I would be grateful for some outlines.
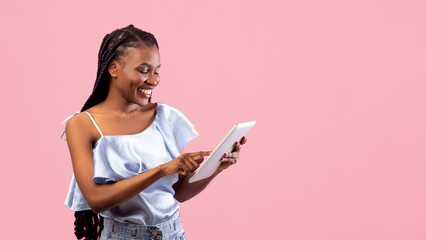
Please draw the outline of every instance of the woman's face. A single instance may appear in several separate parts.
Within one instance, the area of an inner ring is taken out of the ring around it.
[[[159,84],[160,80],[159,74],[160,62],[160,57],[159,52],[156,46],[148,47],[145,45],[140,48],[130,48],[128,54],[124,57],[121,58],[122,66],[114,60],[109,70],[112,77],[111,82],[128,102],[135,103],[139,105],[144,105],[148,104],[148,101],[152,94],[153,89]]]

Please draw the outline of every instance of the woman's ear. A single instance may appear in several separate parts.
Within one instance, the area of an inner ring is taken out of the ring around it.
[[[118,72],[120,67],[119,63],[115,60],[111,60],[113,61],[109,64],[108,71],[112,77],[117,77]]]

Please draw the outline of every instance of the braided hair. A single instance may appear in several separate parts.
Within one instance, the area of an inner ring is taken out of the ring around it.
[[[149,47],[155,46],[159,49],[156,38],[151,33],[143,31],[131,24],[124,28],[114,30],[114,31],[104,37],[98,55],[98,66],[96,79],[92,93],[87,100],[81,110],[82,112],[104,101],[108,95],[111,76],[107,70],[112,60],[116,60],[124,68],[124,61],[122,61],[122,57],[126,56],[129,52],[130,48],[139,48],[145,45]],[[83,240],[99,240],[103,227],[103,217],[91,210],[75,211],[74,232],[78,240],[79,239],[86,238]],[[151,102],[151,96],[148,101]]]

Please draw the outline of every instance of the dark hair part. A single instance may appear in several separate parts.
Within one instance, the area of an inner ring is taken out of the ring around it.
[[[122,57],[126,56],[129,52],[129,48],[139,48],[145,46],[149,47],[156,46],[159,50],[159,48],[156,38],[151,33],[143,31],[135,27],[132,24],[124,28],[117,29],[104,37],[98,55],[98,66],[96,79],[92,93],[85,103],[80,112],[82,112],[104,101],[108,94],[111,76],[108,71],[109,65],[113,59],[119,63],[121,67],[124,67],[124,61],[122,61]],[[94,240],[99,239],[103,228],[103,217],[91,210],[85,210],[83,211],[76,211],[74,215],[75,217],[74,228],[77,239]],[[149,102],[151,102],[151,98],[149,98]]]
[[[159,48],[157,41],[153,34],[144,31],[137,28],[132,24],[124,28],[114,30],[114,31],[104,37],[98,55],[98,64],[97,75],[92,94],[90,96],[80,111],[82,112],[104,101],[108,95],[110,80],[110,75],[108,71],[108,67],[112,60],[119,62],[120,66],[124,67],[124,63],[121,58],[125,56],[129,53],[129,48],[139,48],[145,45],[148,47],[156,46],[158,50]],[[151,102],[151,98],[149,98],[149,102]]]

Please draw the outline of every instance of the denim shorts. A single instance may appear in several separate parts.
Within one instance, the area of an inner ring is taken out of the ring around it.
[[[170,219],[165,222],[159,224],[153,225],[144,225],[133,223],[122,223],[115,220],[111,218],[104,218],[104,227],[101,234],[100,240],[166,240],[187,240],[186,235],[182,227],[181,217],[178,210]]]

